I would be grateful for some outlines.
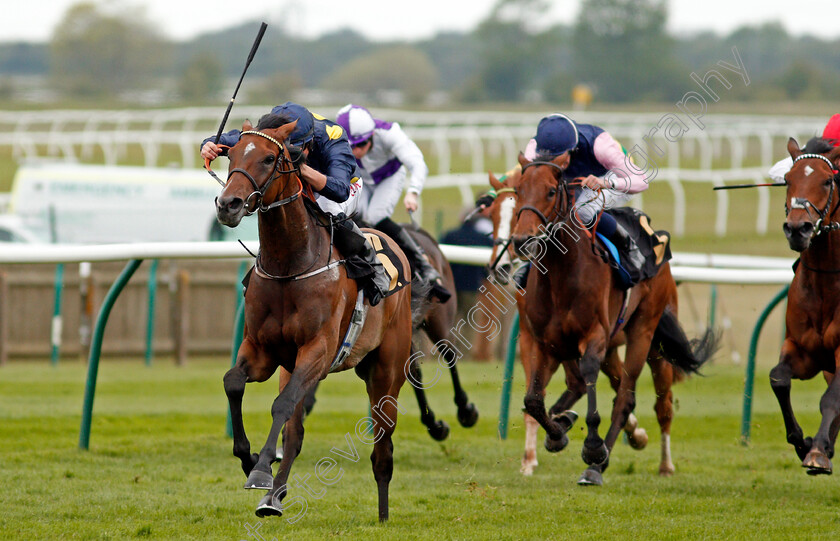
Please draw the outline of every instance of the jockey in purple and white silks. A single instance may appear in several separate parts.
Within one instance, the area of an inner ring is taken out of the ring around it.
[[[402,193],[409,171],[410,177],[404,204],[407,211],[414,212],[418,207],[418,198],[428,174],[428,169],[421,150],[405,133],[398,124],[375,119],[367,109],[361,106],[349,104],[338,110],[336,121],[346,131],[357,163],[361,170],[364,185],[358,209],[362,218],[373,227],[392,237],[405,252],[420,280],[431,285],[431,294],[444,303],[452,294],[441,284],[439,273],[430,263],[421,246],[398,224],[392,220],[391,216]]]

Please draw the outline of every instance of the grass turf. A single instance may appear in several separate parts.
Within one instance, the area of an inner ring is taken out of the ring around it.
[[[226,402],[220,381],[228,362],[223,359],[204,359],[179,368],[161,361],[150,369],[135,360],[104,360],[100,369],[90,451],[77,450],[85,367],[77,362],[63,362],[57,369],[44,362],[17,362],[0,369],[0,504],[0,538],[5,539],[319,539],[330,537],[385,539],[533,539],[542,538],[763,539],[825,539],[840,532],[839,495],[834,477],[811,478],[804,473],[791,447],[785,443],[780,412],[767,382],[767,366],[761,365],[756,380],[751,446],[739,444],[743,369],[724,362],[707,368],[706,374],[675,386],[676,408],[671,445],[677,472],[671,479],[657,476],[660,437],[652,409],[653,393],[647,370],[639,381],[637,415],[651,437],[648,448],[640,452],[618,443],[602,488],[584,488],[574,484],[584,467],[579,455],[584,433],[582,419],[571,432],[571,445],[557,456],[538,449],[540,463],[533,477],[525,478],[518,472],[524,432],[520,413],[523,390],[521,367],[516,368],[509,439],[498,439],[497,422],[502,366],[496,363],[460,363],[465,388],[482,413],[477,426],[467,430],[456,425],[448,377],[429,390],[433,409],[453,426],[445,443],[431,441],[418,419],[418,409],[410,388],[405,386],[400,402],[405,408],[395,435],[395,470],[391,488],[391,520],[385,525],[377,524],[375,487],[368,458],[371,448],[355,440],[359,461],[338,458],[343,477],[330,487],[315,481],[315,464],[334,447],[347,449],[346,436],[367,412],[363,386],[352,372],[332,375],[322,384],[314,414],[307,419],[305,444],[292,473],[311,474],[310,485],[321,490],[320,499],[293,489],[308,500],[306,514],[292,525],[284,518],[259,520],[252,513],[263,492],[242,490],[244,478],[224,431]],[[263,444],[269,422],[269,408],[276,389],[275,382],[247,385],[244,407],[246,426],[255,452]],[[794,383],[793,403],[806,434],[813,434],[818,424],[818,400],[826,385],[820,379]],[[599,379],[601,408],[609,406],[612,396],[603,377]],[[560,377],[548,389],[552,399],[563,389]],[[431,377],[434,366],[427,364],[424,375]]]

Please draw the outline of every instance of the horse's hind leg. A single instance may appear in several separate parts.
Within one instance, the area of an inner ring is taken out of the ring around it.
[[[445,348],[443,352],[443,356],[449,368],[454,390],[454,401],[457,407],[457,418],[462,427],[469,428],[473,426],[477,423],[479,414],[475,405],[469,401],[468,397],[461,384],[456,364],[455,354],[450,348]]]
[[[442,420],[436,420],[434,413],[429,406],[427,398],[425,394],[421,372],[418,360],[414,359],[413,354],[409,364],[409,378],[415,393],[419,408],[421,413],[420,420],[427,429],[432,438],[438,441],[443,441],[449,436],[450,429],[447,423]]]
[[[656,401],[654,407],[661,433],[661,452],[659,474],[663,476],[671,476],[675,470],[671,457],[670,442],[670,429],[673,416],[673,394],[671,389],[673,382],[674,368],[660,355],[652,348],[649,354],[648,363],[651,369],[656,396]]]
[[[621,379],[623,372],[623,364],[618,353],[617,347],[611,347],[607,352],[604,362],[601,368],[602,372],[608,376],[610,385],[616,394],[619,392]],[[627,421],[623,427],[628,442],[631,447],[637,450],[644,449],[648,442],[648,437],[646,431],[642,428],[638,426],[638,420],[632,412],[628,414]]]
[[[399,392],[405,380],[405,372],[402,364],[408,357],[408,351],[401,353],[404,345],[399,342],[405,338],[386,335],[382,345],[368,356],[373,365],[367,375],[366,382],[372,414],[373,430],[372,442],[374,446],[371,456],[372,468],[378,491],[378,513],[380,522],[386,521],[389,516],[389,486],[393,472],[393,448],[392,435],[395,429],[398,413],[400,409],[398,401]]]
[[[798,348],[790,339],[786,339],[783,344],[779,364],[770,371],[770,379],[771,387],[779,403],[785,426],[787,442],[793,445],[800,460],[804,460],[812,445],[812,438],[804,438],[803,432],[795,417],[790,400],[791,381],[793,372],[791,364],[798,354]]]

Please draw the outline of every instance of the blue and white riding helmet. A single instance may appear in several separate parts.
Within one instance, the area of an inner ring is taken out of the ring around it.
[[[578,145],[579,141],[579,136],[577,127],[574,121],[573,121],[565,115],[558,113],[544,117],[540,120],[535,137],[536,145],[536,152],[539,157],[553,157],[575,149]]]

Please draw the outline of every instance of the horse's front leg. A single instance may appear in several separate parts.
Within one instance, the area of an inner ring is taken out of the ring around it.
[[[804,460],[812,445],[812,438],[804,438],[802,430],[795,417],[790,400],[791,381],[793,376],[793,370],[792,365],[800,359],[800,354],[797,345],[788,337],[783,343],[779,364],[770,371],[770,379],[771,387],[779,403],[785,426],[787,442],[793,445],[800,460]]]
[[[296,406],[292,415],[284,425],[282,430],[283,442],[283,452],[277,474],[274,480],[270,491],[261,501],[256,510],[256,514],[261,517],[282,515],[283,509],[282,501],[287,493],[287,484],[293,462],[301,451],[304,432],[303,420],[305,415],[305,400],[301,400]],[[301,483],[306,484],[306,477]]]
[[[826,474],[832,474],[832,466],[831,459],[834,453],[834,446],[840,426],[840,378],[835,377],[830,380],[827,388],[820,401],[820,410],[822,417],[820,426],[813,440],[813,445],[802,462],[802,466],[808,468],[807,473],[811,475]],[[835,359],[840,359],[840,349],[835,354]],[[840,361],[835,361],[839,367]]]
[[[558,366],[558,361],[545,354],[540,345],[534,344],[534,360],[531,365],[531,375],[524,400],[525,412],[540,424],[547,433],[546,448],[553,452],[561,450],[569,443],[566,434],[567,427],[549,417],[545,407],[545,387]],[[549,446],[549,441],[553,443]]]
[[[317,344],[307,345],[299,349],[294,369],[287,383],[275,399],[271,408],[272,422],[266,442],[260,452],[257,463],[252,470],[245,487],[271,490],[276,487],[272,475],[271,465],[277,455],[276,449],[281,430],[286,422],[290,419],[296,408],[321,378],[324,359],[326,355],[326,345],[319,340]]]
[[[587,413],[586,417],[587,433],[581,454],[584,462],[590,466],[579,480],[577,484],[586,485],[599,485],[603,483],[599,470],[608,460],[609,452],[604,440],[599,436],[598,430],[601,420],[597,405],[596,385],[601,365],[606,353],[606,340],[602,337],[589,341],[582,357],[579,362],[581,374],[586,385],[587,405]]]
[[[258,459],[258,455],[250,452],[250,443],[245,433],[242,415],[242,401],[246,383],[250,381],[263,381],[271,375],[269,371],[263,371],[255,370],[250,361],[257,358],[250,344],[246,341],[242,345],[239,350],[236,364],[226,373],[223,379],[224,387],[229,403],[233,438],[233,455],[240,459],[245,476],[250,474]]]

